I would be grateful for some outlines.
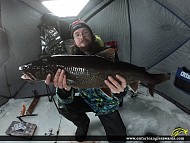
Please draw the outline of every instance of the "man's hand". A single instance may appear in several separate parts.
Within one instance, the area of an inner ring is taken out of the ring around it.
[[[119,75],[116,75],[116,79],[118,80],[115,80],[112,76],[108,76],[108,79],[104,81],[105,83],[110,89],[112,93],[119,93],[123,92],[126,87],[127,87],[127,83],[125,78]],[[119,80],[120,82],[121,83],[118,82]]]
[[[66,91],[70,91],[71,87],[68,86],[66,82],[66,75],[64,70],[58,69],[54,77],[53,82],[54,86],[60,88],[61,89],[65,89]],[[47,85],[50,84],[51,80],[51,74],[48,74],[46,78],[45,82]]]

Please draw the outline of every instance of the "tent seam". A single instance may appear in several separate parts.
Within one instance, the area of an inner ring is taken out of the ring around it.
[[[171,10],[165,6],[161,3],[156,0],[153,0],[162,6],[169,11],[179,19],[189,28],[190,28],[190,25],[189,25],[182,19],[176,14]]]
[[[147,70],[151,68],[161,62],[165,59],[172,54],[181,47],[188,41],[189,41],[190,37],[178,47],[173,51],[166,56],[162,59],[154,64],[148,67],[147,66]],[[168,8],[161,3],[156,0],[153,0],[162,6],[169,11],[179,19],[189,28],[190,28],[190,25],[189,25],[176,14]]]
[[[132,27],[131,23],[131,19],[130,12],[129,0],[127,0],[128,14],[129,28],[129,38],[130,44],[129,42],[130,48],[130,56],[129,54],[130,58],[130,64],[132,61],[132,55],[131,57],[132,53],[132,37],[131,39],[132,35],[131,28]]]
[[[188,43],[186,42],[190,40],[190,37],[179,46],[174,50],[162,59],[154,64],[146,68],[147,70],[151,68],[161,62],[172,54],[176,51],[186,43]]]

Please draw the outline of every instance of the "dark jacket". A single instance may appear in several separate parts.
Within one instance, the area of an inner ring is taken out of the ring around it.
[[[126,92],[125,92],[118,94],[111,94],[111,92],[110,91],[111,97],[107,95],[110,93],[106,94],[102,89],[89,88],[91,89],[77,89],[71,88],[71,91],[68,92],[63,89],[58,89],[57,87],[56,93],[57,99],[58,97],[59,105],[61,106],[65,104],[68,104],[72,103],[76,95],[77,96],[81,96],[86,102],[93,110],[96,114],[96,115],[100,115],[109,113],[118,110],[119,106],[119,98],[121,98],[126,95]],[[103,51],[104,47],[101,47],[99,43],[97,42],[94,43],[91,53],[92,55],[97,53]],[[77,46],[73,46],[72,49],[72,54],[77,55],[83,55],[86,54],[82,52]]]

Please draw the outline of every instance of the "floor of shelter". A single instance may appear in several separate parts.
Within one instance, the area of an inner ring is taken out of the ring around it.
[[[171,135],[172,131],[177,127],[179,127],[190,130],[190,115],[184,112],[175,105],[165,99],[161,96],[155,93],[153,98],[148,94],[148,89],[142,86],[141,85],[138,90],[139,94],[136,98],[132,98],[128,94],[124,99],[123,106],[119,110],[127,129],[127,133],[129,136],[142,135],[146,134],[148,132],[153,133],[159,135]],[[28,122],[38,125],[34,135],[40,135],[44,136],[52,128],[52,134],[55,135],[58,129],[60,122],[60,128],[59,135],[74,135],[76,128],[72,123],[60,115],[57,110],[54,102],[49,102],[48,97],[41,97],[36,107],[33,112],[33,114],[39,114],[36,116],[30,116],[21,118],[26,122]],[[0,107],[0,136],[6,135],[5,133],[12,121],[20,121],[16,117],[20,115],[20,112],[23,104],[25,104],[27,109],[34,98],[27,98],[25,99],[11,99],[4,105]],[[105,132],[100,122],[98,117],[96,117],[94,113],[87,113],[91,121],[88,133],[88,135],[105,135]],[[55,141],[43,141],[43,143],[52,143]],[[140,143],[143,141],[128,141],[135,143]],[[105,143],[108,141],[98,141],[97,142]],[[56,141],[59,142],[71,142],[69,141]],[[167,141],[167,143],[172,143],[172,141]],[[12,141],[5,141],[10,143],[14,141]],[[39,141],[30,141],[33,142],[41,142]],[[27,140],[22,142],[28,142]],[[179,141],[180,142],[182,143],[184,141]],[[53,97],[57,100],[55,96]],[[190,131],[188,134],[190,135]]]

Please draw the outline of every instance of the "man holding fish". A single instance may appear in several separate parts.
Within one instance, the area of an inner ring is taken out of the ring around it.
[[[88,130],[90,121],[88,116],[87,116],[86,112],[94,112],[99,118],[104,128],[109,142],[113,142],[113,136],[119,137],[120,142],[125,142],[126,136],[126,128],[121,118],[118,110],[119,106],[119,99],[126,95],[127,82],[125,78],[117,74],[113,77],[114,76],[108,76],[104,82],[107,86],[107,90],[106,88],[98,89],[100,88],[79,89],[75,89],[72,87],[68,86],[67,81],[67,77],[66,73],[64,69],[58,69],[54,77],[53,77],[49,73],[45,81],[46,84],[50,84],[52,77],[53,83],[56,88],[56,95],[59,100],[60,110],[62,115],[73,123],[77,128],[75,135],[77,141],[84,141],[87,135]],[[87,24],[79,20],[72,23],[70,27],[71,33],[74,41],[73,52],[72,54],[77,55],[93,55],[103,51],[103,47],[96,41],[96,37],[93,33],[91,29]],[[75,96],[76,91],[79,92],[79,96]]]

